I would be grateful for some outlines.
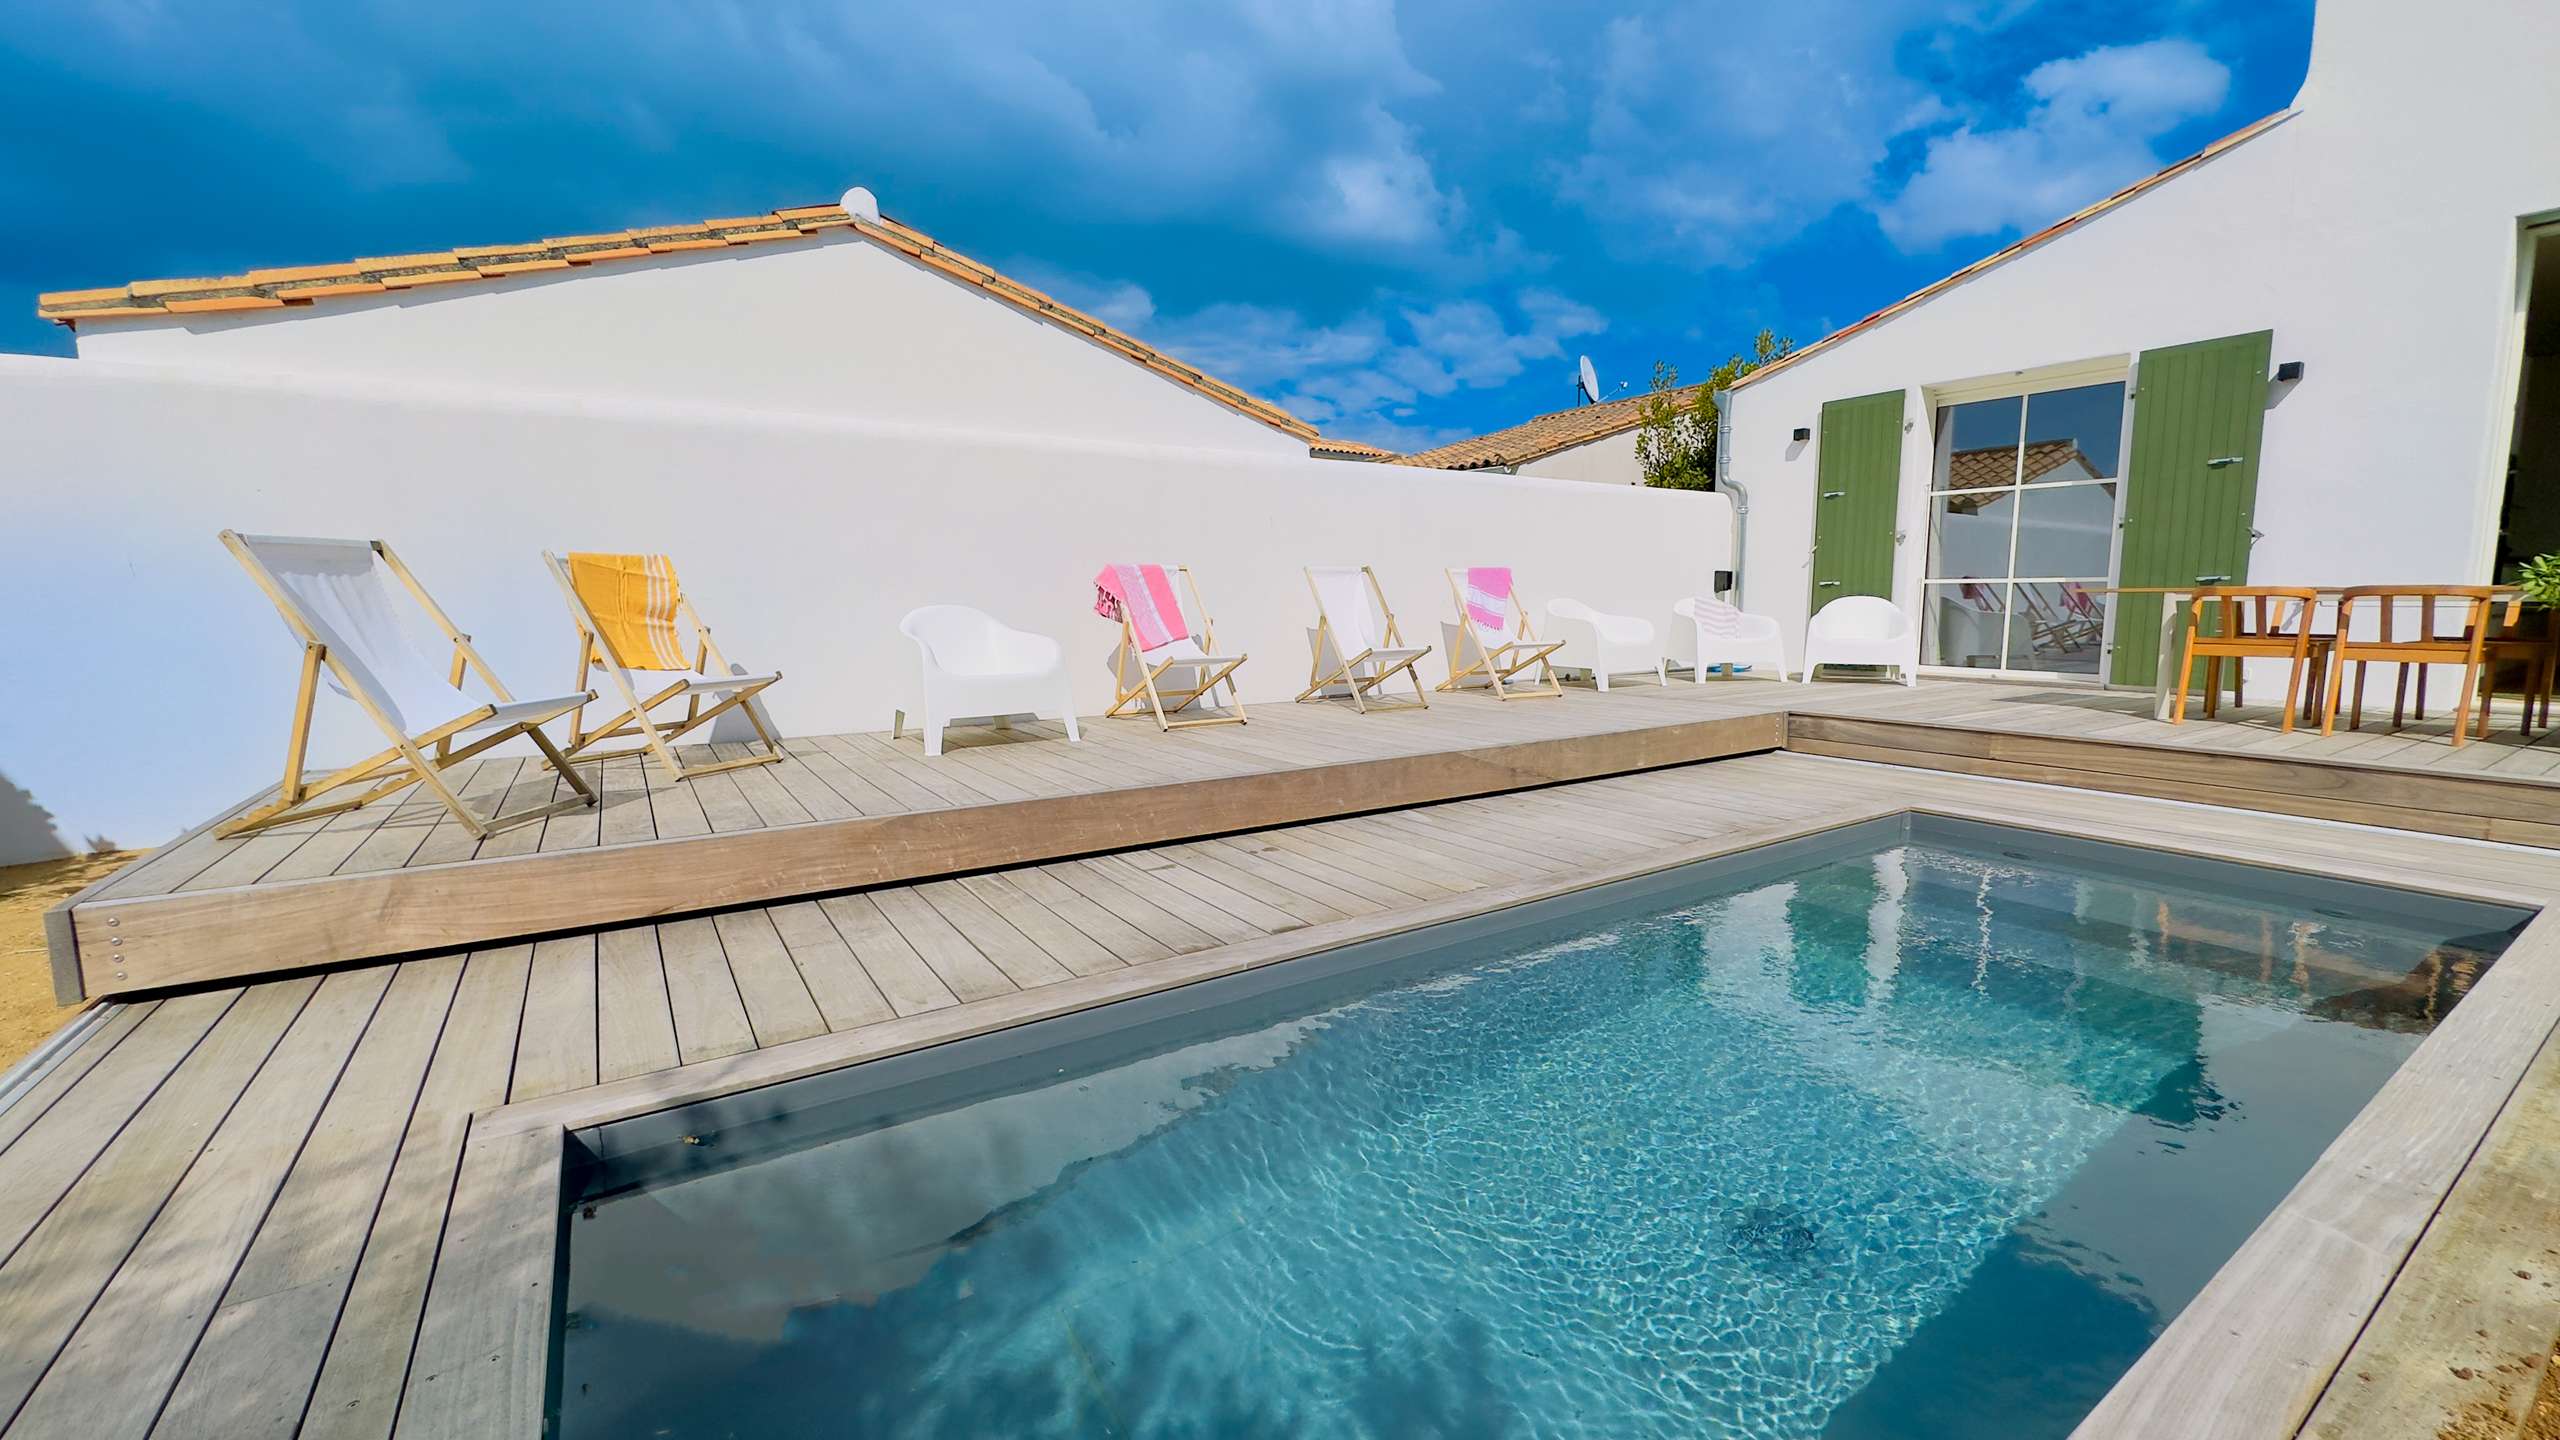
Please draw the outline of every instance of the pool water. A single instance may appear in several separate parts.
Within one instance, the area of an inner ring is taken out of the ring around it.
[[[1264,973],[1230,999],[1197,985],[1148,1013],[1015,1033],[979,1064],[956,1046],[901,1075],[763,1092],[627,1133],[591,1132],[595,1163],[570,1219],[557,1409],[563,1436],[1403,1436],[2064,1437],[2480,975],[2523,917],[2513,912],[1927,819],[1874,827],[1386,947],[1301,979]]]

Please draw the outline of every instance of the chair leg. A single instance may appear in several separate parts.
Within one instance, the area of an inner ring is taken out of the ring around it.
[[[2321,708],[2321,734],[2326,737],[2334,734],[2336,716],[2341,696],[2341,690],[2345,675],[2346,665],[2340,662],[2329,670]],[[2359,704],[2361,693],[2361,662],[2359,662]]]
[[[2169,719],[2172,724],[2182,724],[2185,718],[2193,667],[2192,656],[2182,656],[2177,677],[2175,698]],[[1808,670],[1807,679],[1811,678]]]
[[[2280,734],[2290,734],[2295,727],[2297,706],[2300,699],[2306,663],[2302,657],[2296,656],[2289,666],[2287,684],[2280,723]]]
[[[1072,693],[1062,696],[1061,703],[1062,722],[1069,743],[1080,743],[1080,736]]]
[[[2466,743],[2471,723],[2471,709],[2478,683],[2479,671],[2477,666],[2466,666],[2462,684],[2458,696],[2451,742],[2452,748],[2459,748]]]

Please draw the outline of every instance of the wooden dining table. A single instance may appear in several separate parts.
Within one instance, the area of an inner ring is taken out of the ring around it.
[[[2155,673],[2153,718],[2167,722],[2172,716],[2177,690],[2175,682],[2184,633],[2183,613],[2187,604],[2200,589],[2216,587],[2191,586],[2187,587],[2109,587],[2092,589],[2096,594],[2144,594],[2164,597],[2158,640],[2158,661]],[[2525,593],[2516,586],[2494,586],[2490,603],[2504,606],[2503,623],[2513,625],[2518,618]],[[2314,622],[2324,606],[2333,618],[2340,598],[2350,586],[2314,586],[2314,612]]]

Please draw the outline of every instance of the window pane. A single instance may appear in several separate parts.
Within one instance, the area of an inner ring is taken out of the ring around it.
[[[2031,487],[2017,492],[2020,520],[2014,573],[2020,577],[2083,578],[2108,576],[2115,521],[2115,487],[2114,483]]]
[[[2116,477],[2122,448],[2124,388],[2121,382],[2037,393],[2027,398],[2024,472],[2027,482]]]
[[[1933,495],[1930,500],[1929,579],[1998,580],[2008,576],[2010,533],[2020,491],[2006,489]]]
[[[2020,583],[2012,588],[2016,611],[2008,659],[2012,668],[2094,675],[2098,669],[2107,610],[2115,597],[2094,593],[2100,586],[2074,581]]]
[[[2001,584],[1973,581],[1924,586],[1922,656],[1923,664],[1990,669],[2000,667],[2006,614]]]
[[[2011,485],[2016,482],[2018,437],[2024,400],[2020,397],[2011,397],[1941,408],[1939,412],[1939,462],[1934,489],[1968,489]]]

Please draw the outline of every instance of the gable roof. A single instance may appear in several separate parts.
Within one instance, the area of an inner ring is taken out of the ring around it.
[[[1396,458],[1393,463],[1455,470],[1515,466],[1636,428],[1641,423],[1643,404],[1654,395],[1650,392],[1546,414],[1506,429]],[[1701,387],[1691,386],[1663,393],[1685,400]]]
[[[832,204],[779,209],[770,213],[518,243],[359,259],[333,264],[258,269],[231,276],[135,281],[123,286],[41,293],[37,315],[69,327],[134,318],[252,310],[298,311],[335,298],[437,285],[488,281],[528,272],[573,271],[685,251],[713,250],[799,240],[828,229],[849,228],[863,238],[1042,320],[1086,337],[1175,382],[1300,441],[1315,441],[1317,430],[1287,411],[1186,364],[1071,306],[939,244],[928,235],[891,219],[866,220]]]
[[[1739,390],[1786,369],[1845,340],[1874,327],[2070,231],[2268,131],[2299,112],[2290,107],[2263,118],[1990,255],[1737,380],[1731,389]]]

